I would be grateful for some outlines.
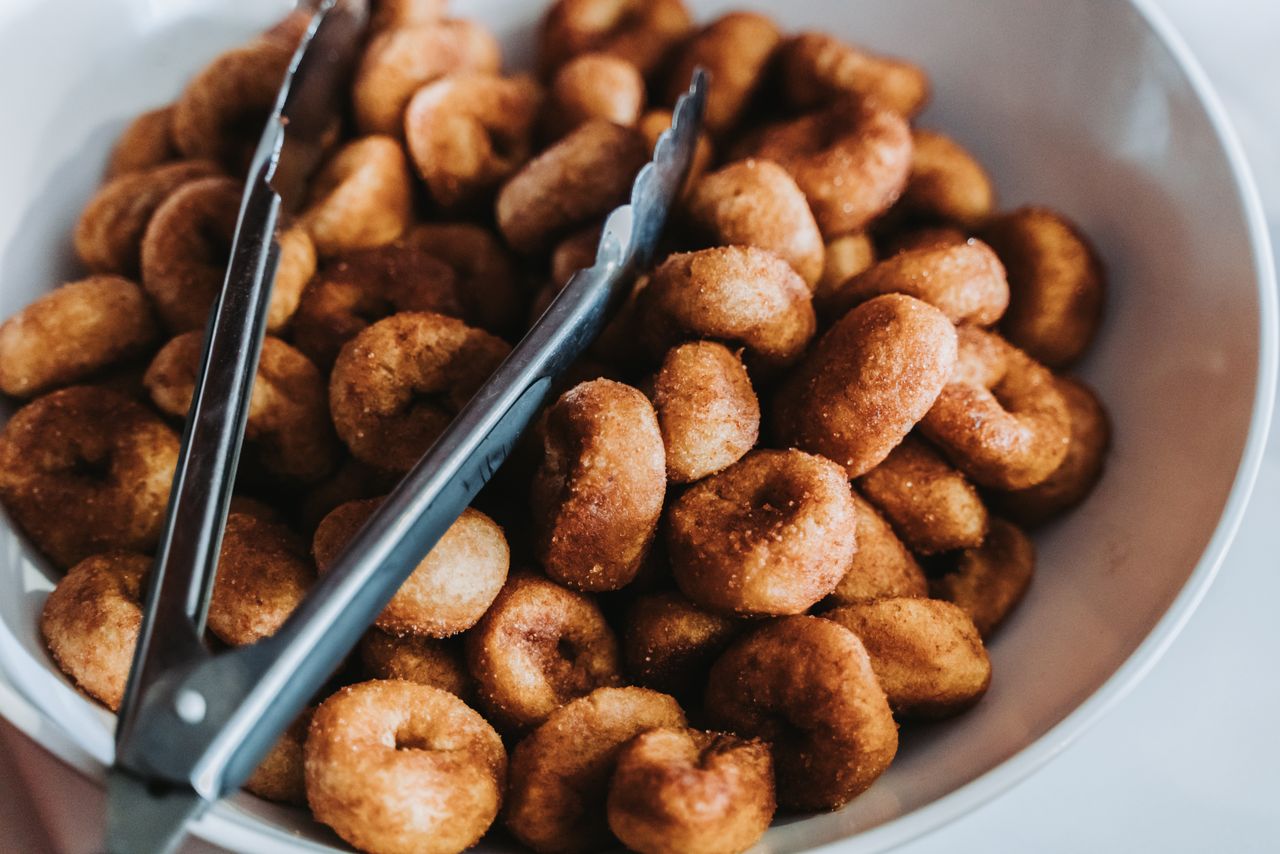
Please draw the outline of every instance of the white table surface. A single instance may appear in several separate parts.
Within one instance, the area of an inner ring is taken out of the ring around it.
[[[1280,438],[1273,435],[1250,509],[1219,576],[1189,624],[1149,675],[1095,727],[1044,769],[983,808],[901,849],[904,854],[963,854],[967,852],[1260,852],[1280,851],[1280,667]],[[1158,0],[1207,70],[1237,126],[1263,194],[1275,241],[1280,239],[1280,0]],[[59,766],[5,724],[1,724],[0,757],[0,852],[88,854],[100,843],[102,796],[80,778]],[[184,854],[209,854],[209,846],[191,843]]]

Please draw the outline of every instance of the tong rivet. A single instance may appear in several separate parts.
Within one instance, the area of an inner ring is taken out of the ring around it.
[[[198,724],[204,720],[207,710],[207,705],[204,697],[199,693],[191,689],[184,689],[177,696],[175,702],[175,710],[180,719],[189,724]]]

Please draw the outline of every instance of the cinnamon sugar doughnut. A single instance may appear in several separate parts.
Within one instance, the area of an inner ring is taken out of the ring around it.
[[[913,133],[913,156],[910,177],[898,205],[906,215],[931,221],[953,222],[963,226],[976,226],[988,217],[994,208],[995,194],[991,179],[972,155],[947,135],[934,131],[915,129]]]
[[[930,596],[954,603],[971,618],[983,638],[987,638],[1004,620],[1023,597],[1032,579],[1035,562],[1035,549],[1031,540],[1016,526],[1001,519],[992,517],[989,532],[982,546],[961,552],[952,571],[930,581]]]
[[[109,155],[104,177],[110,179],[129,173],[142,171],[181,158],[172,134],[173,107],[169,105],[144,112],[131,121],[120,134]]]
[[[681,697],[690,696],[700,692],[711,664],[738,632],[741,622],[733,618],[702,609],[676,591],[638,596],[631,602],[621,633],[622,647],[628,676],[638,684]]]
[[[546,13],[538,36],[538,67],[543,77],[550,78],[553,72],[573,57],[588,52],[601,52],[617,56],[633,64],[646,76],[656,71],[671,50],[692,28],[692,19],[681,0],[557,0]]]
[[[494,233],[486,228],[468,223],[428,223],[415,226],[403,237],[406,243],[424,250],[453,269],[457,282],[458,297],[468,322],[497,335],[508,336],[517,331],[525,308],[525,288],[513,258]]]
[[[929,81],[923,70],[915,65],[899,59],[875,55],[847,44],[826,33],[806,32],[789,38],[778,51],[778,66],[782,89],[791,106],[800,110],[816,107],[839,97],[872,98],[904,116],[913,116],[921,110],[929,97]]]
[[[304,759],[304,745],[314,709],[308,708],[294,720],[273,746],[244,784],[244,789],[262,798],[276,802],[299,806],[306,806]]]
[[[843,312],[839,310],[841,285],[873,266],[876,262],[876,246],[866,232],[856,232],[835,238],[825,244],[823,270],[813,290],[814,308],[822,320],[835,321]]]
[[[687,90],[694,70],[700,67],[708,71],[712,81],[707,91],[704,124],[710,134],[717,137],[731,130],[738,122],[762,81],[769,62],[782,37],[777,25],[765,15],[740,11],[726,14],[712,22],[680,48],[668,74],[667,103],[672,103]]]
[[[855,490],[852,495],[856,512],[855,536],[857,547],[852,562],[839,583],[829,596],[830,601],[837,604],[851,604],[883,598],[927,596],[928,590],[927,580],[922,569],[910,552],[876,508]]]
[[[550,85],[545,124],[550,138],[559,138],[589,120],[599,119],[625,126],[637,124],[645,104],[646,93],[644,78],[634,64],[619,57],[604,53],[584,53],[570,60],[558,69]]]
[[[888,257],[901,252],[959,246],[968,242],[971,238],[963,229],[947,225],[930,225],[897,230],[881,237],[882,257]]]
[[[371,678],[384,679],[402,679],[447,691],[467,702],[473,693],[472,681],[466,670],[461,647],[454,641],[414,636],[399,637],[371,627],[363,637],[359,645],[360,660],[366,674]]]
[[[315,570],[307,556],[304,542],[284,525],[241,513],[233,513],[228,516],[216,575],[208,610],[208,628],[222,641],[233,646],[249,644],[274,634],[301,601],[315,579]]]
[[[310,235],[319,254],[326,257],[343,252],[380,246],[391,242],[401,235],[409,225],[412,211],[409,167],[402,148],[396,140],[388,136],[374,135],[352,140],[336,152],[314,178],[310,187],[310,203],[299,219]]]

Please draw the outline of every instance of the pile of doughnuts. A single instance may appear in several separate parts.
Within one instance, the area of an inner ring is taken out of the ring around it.
[[[980,701],[993,675],[985,645],[1029,588],[1036,556],[1027,532],[1078,506],[1099,480],[1109,442],[1108,417],[1094,392],[1064,372],[1084,356],[1101,322],[1105,277],[1094,250],[1067,217],[1041,206],[998,212],[990,176],[957,140],[914,123],[930,92],[922,69],[818,33],[786,34],[768,17],[740,11],[697,25],[679,0],[555,0],[538,33],[536,74],[504,74],[498,41],[476,22],[448,17],[444,0],[381,0],[350,87],[351,102],[304,206],[280,228],[281,262],[208,624],[218,643],[235,646],[270,636],[568,280],[592,256],[604,216],[624,199],[696,65],[711,72],[704,139],[665,238],[667,246],[492,482],[416,568],[325,691],[279,742],[246,787],[265,798],[303,805],[351,845],[368,852],[460,852],[499,823],[536,853],[575,854],[622,844],[639,852],[738,853],[757,842],[778,811],[835,810],[865,791],[889,765],[914,723],[958,714]],[[222,279],[248,155],[305,20],[295,15],[196,74],[174,101],[126,127],[73,237],[86,277],[58,287],[0,326],[0,390],[20,404],[0,435],[0,501],[60,579],[39,623],[53,661],[86,695],[117,709],[141,622],[140,598],[162,522],[209,311]]]

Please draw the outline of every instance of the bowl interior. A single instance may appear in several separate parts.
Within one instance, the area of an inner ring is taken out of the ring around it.
[[[1103,333],[1080,373],[1099,390],[1115,421],[1115,445],[1105,479],[1085,507],[1038,537],[1039,571],[1027,599],[991,644],[995,676],[990,695],[973,711],[955,721],[904,731],[899,758],[870,791],[839,813],[783,822],[765,838],[768,851],[795,851],[866,831],[847,850],[869,850],[921,831],[949,812],[938,800],[987,775],[964,792],[988,795],[1013,778],[989,773],[1018,753],[1024,770],[1055,753],[1084,721],[1081,714],[1058,726],[1119,670],[1169,610],[1188,611],[1196,596],[1180,591],[1206,583],[1226,541],[1213,536],[1237,479],[1253,415],[1271,309],[1260,296],[1264,253],[1251,239],[1248,208],[1213,120],[1174,54],[1130,4],[847,0],[736,2],[689,0],[701,20],[731,6],[766,10],[788,29],[821,28],[880,50],[910,57],[930,70],[936,93],[920,124],[945,130],[973,151],[995,176],[1002,207],[1038,201],[1068,213],[1094,239],[1109,269],[1111,288]],[[8,118],[0,149],[0,315],[7,316],[56,283],[75,276],[68,236],[79,210],[97,184],[107,149],[129,116],[172,99],[186,77],[217,53],[271,21],[289,4],[256,0],[123,0],[77,7],[78,26],[67,27],[57,4],[20,0],[0,12],[0,97]],[[111,717],[79,696],[46,660],[35,621],[52,577],[5,523],[0,532],[0,661],[4,676],[85,754],[101,762],[110,758]],[[335,838],[297,813],[241,796],[224,803],[201,823],[203,833],[225,843],[260,849],[267,835],[303,846],[332,844]],[[512,0],[455,0],[454,10],[492,25],[508,46],[509,67],[527,66],[540,3]]]

